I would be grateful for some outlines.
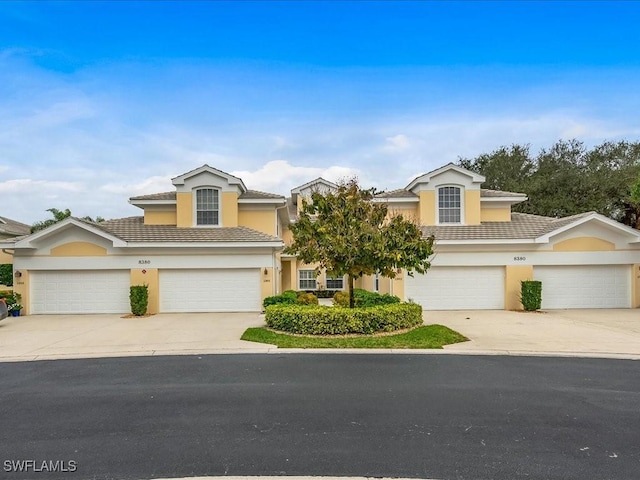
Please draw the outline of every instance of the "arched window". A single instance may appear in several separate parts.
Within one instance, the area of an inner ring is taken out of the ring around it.
[[[196,190],[196,225],[215,226],[219,225],[220,216],[219,199],[219,192],[217,189],[209,188],[203,188]]]
[[[461,188],[453,186],[445,186],[438,189],[438,223],[443,224],[461,224]]]

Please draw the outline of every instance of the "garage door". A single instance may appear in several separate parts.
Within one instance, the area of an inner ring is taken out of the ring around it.
[[[414,274],[414,278],[405,275],[405,297],[410,298],[422,305],[424,309],[431,310],[495,309],[504,309],[504,267],[431,267],[425,275]]]
[[[160,312],[216,312],[261,311],[260,280],[260,269],[190,269],[188,270],[161,270],[159,275],[160,287]]]
[[[629,308],[631,303],[630,295],[631,291],[631,267],[627,265],[603,266],[544,266],[534,267],[534,279],[542,281],[542,308],[551,309],[592,308]]]
[[[31,294],[31,314],[63,314],[102,313],[126,313],[130,311],[129,295],[130,279],[130,274],[128,270],[106,270],[102,271],[40,271],[32,272],[30,276]]]

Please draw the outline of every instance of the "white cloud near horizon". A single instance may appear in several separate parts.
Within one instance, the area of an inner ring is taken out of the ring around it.
[[[70,208],[74,214],[111,218],[142,213],[127,203],[130,196],[172,190],[170,179],[205,163],[241,177],[248,188],[286,195],[291,189],[320,176],[332,181],[357,176],[362,186],[389,189],[405,187],[408,179],[462,157],[473,157],[513,143],[530,144],[534,152],[559,140],[576,137],[589,146],[608,140],[640,140],[639,100],[632,82],[616,84],[615,94],[603,87],[576,83],[573,94],[568,85],[546,89],[541,84],[518,86],[510,93],[486,90],[479,96],[472,77],[441,98],[425,94],[421,76],[415,83],[403,84],[401,78],[360,76],[365,79],[349,77],[349,72],[318,72],[319,78],[290,70],[222,72],[208,65],[99,65],[64,74],[38,68],[21,57],[19,50],[10,52],[0,51],[0,171],[1,215],[28,223],[47,218],[46,208]],[[379,91],[390,91],[389,98],[380,98]],[[611,103],[626,95],[627,102]],[[290,93],[291,85],[301,89]]]

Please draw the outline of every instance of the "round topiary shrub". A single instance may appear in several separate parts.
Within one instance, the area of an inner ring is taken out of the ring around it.
[[[318,305],[319,303],[318,298],[312,293],[299,292],[297,298],[297,304],[304,305]]]

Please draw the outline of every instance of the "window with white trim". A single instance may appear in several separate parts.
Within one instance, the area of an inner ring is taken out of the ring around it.
[[[196,190],[196,225],[205,225],[214,226],[219,225],[220,216],[219,193],[218,189],[206,188],[203,188]]]
[[[342,290],[343,288],[344,281],[343,277],[328,277],[327,275],[326,280],[326,289],[329,290]]]
[[[299,290],[316,290],[316,277],[315,270],[299,270]]]
[[[461,191],[460,187],[450,186],[446,186],[438,188],[438,223],[443,224],[461,224]]]

